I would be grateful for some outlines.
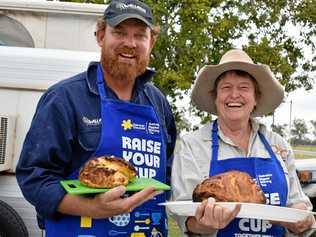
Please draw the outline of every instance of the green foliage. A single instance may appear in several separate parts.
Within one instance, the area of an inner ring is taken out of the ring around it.
[[[191,87],[197,72],[204,64],[217,64],[224,52],[233,47],[242,47],[257,62],[269,65],[272,70],[288,92],[300,87],[311,90],[312,84],[311,72],[315,71],[315,64],[304,57],[303,49],[307,47],[314,49],[311,32],[315,29],[315,24],[311,24],[315,19],[315,7],[308,14],[304,10],[306,5],[312,6],[316,1],[269,1],[255,0],[233,1],[186,0],[182,1],[175,0],[163,1],[146,0],[148,4],[152,6],[157,22],[162,28],[160,38],[153,52],[152,66],[158,70],[158,74],[154,81],[165,93],[174,98],[179,95],[179,90],[187,90]],[[295,39],[290,33],[291,29],[296,27],[300,27],[302,33],[305,28],[309,34],[303,33]],[[208,120],[203,117],[204,121]]]
[[[302,144],[303,141],[306,140],[306,135],[308,132],[307,126],[304,119],[295,119],[293,124],[293,128],[291,130],[291,135],[292,135],[291,139],[293,142],[293,144]]]
[[[280,135],[280,136],[285,137],[286,135],[286,131],[285,131],[287,126],[286,124],[280,125],[274,125],[273,123],[272,128],[272,130]]]
[[[310,124],[311,123],[313,127],[313,131],[312,132],[315,138],[316,138],[316,120],[310,120]]]
[[[309,26],[309,31],[311,34],[315,34],[316,14],[316,2],[313,0],[302,0],[294,9],[295,21],[302,23],[305,26]],[[315,43],[314,41],[314,45],[315,47]]]
[[[62,2],[70,2],[85,3],[91,3],[100,4],[104,4],[104,0],[59,0]]]
[[[177,120],[181,119],[183,111],[175,108],[174,101],[190,89],[199,70],[204,64],[217,64],[222,54],[229,49],[236,47],[242,48],[257,62],[269,65],[279,81],[284,85],[287,93],[297,88],[302,87],[308,90],[312,87],[312,73],[316,71],[315,42],[316,1],[312,0],[294,0],[290,1],[282,0],[243,0],[239,1],[223,0],[146,0],[145,2],[152,7],[156,23],[161,26],[161,34],[152,54],[151,66],[157,70],[157,75],[154,79],[154,83],[164,91],[172,101]],[[310,51],[313,58],[305,57],[304,52]],[[99,3],[103,1],[91,0],[89,2]],[[203,115],[203,121],[207,120]]]

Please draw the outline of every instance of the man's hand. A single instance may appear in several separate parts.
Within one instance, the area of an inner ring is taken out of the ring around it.
[[[139,206],[148,200],[159,194],[153,187],[149,187],[130,196],[125,198],[122,196],[125,194],[126,190],[124,186],[120,186],[110,190],[107,192],[97,195],[92,198],[90,198],[83,196],[78,196],[66,194],[58,207],[58,211],[64,214],[80,216],[88,216],[97,219],[107,218],[115,215],[132,212],[131,211],[138,206]]]
[[[154,188],[150,187],[146,188],[143,190],[136,193],[131,196],[125,198],[121,198],[125,192],[125,186],[120,186],[115,188],[114,188],[107,192],[97,195],[91,200],[91,204],[96,208],[91,215],[91,217],[96,218],[105,218],[120,214],[132,212],[134,208],[142,204],[148,200],[153,198],[157,193]]]

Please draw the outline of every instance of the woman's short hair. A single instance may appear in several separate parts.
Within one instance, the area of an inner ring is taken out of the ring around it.
[[[224,78],[227,74],[236,74],[237,76],[249,78],[253,83],[254,84],[255,94],[255,96],[257,102],[261,95],[261,92],[259,88],[259,86],[257,82],[254,77],[247,72],[240,70],[230,70],[221,74],[215,81],[213,89],[211,92],[212,95],[215,100],[217,96],[217,88],[220,80]]]

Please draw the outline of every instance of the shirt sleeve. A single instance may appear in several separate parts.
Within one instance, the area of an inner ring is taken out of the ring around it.
[[[310,212],[313,208],[313,207],[309,199],[303,191],[300,184],[299,180],[297,176],[295,164],[295,158],[294,153],[292,149],[288,143],[286,143],[289,152],[286,158],[286,163],[288,171],[289,183],[289,191],[287,203],[287,206],[291,206],[294,204],[302,202],[306,204],[307,208]],[[305,237],[309,236],[315,231],[313,230],[308,230],[301,234],[300,235],[300,236]],[[293,237],[298,235],[291,233],[287,230],[286,231],[286,236],[289,237]]]
[[[287,206],[290,206],[294,204],[299,202],[303,202],[307,205],[308,209],[308,210],[312,210],[312,205],[309,199],[305,194],[302,189],[296,172],[295,162],[294,153],[291,147],[288,144],[289,150],[288,148],[289,152],[286,160],[287,170],[288,168],[289,184],[289,193],[288,197]]]
[[[25,197],[30,203],[34,205],[38,213],[44,217],[52,217],[56,214],[56,210],[65,193],[60,184],[61,180],[66,178],[66,170],[71,162],[72,127],[74,123],[70,119],[69,113],[66,109],[60,95],[57,94],[53,91],[49,91],[43,95],[39,102],[29,130],[26,136],[16,170],[16,176],[20,187]]]
[[[192,193],[197,184],[201,182],[202,177],[201,176],[201,170],[193,155],[197,155],[196,150],[192,146],[191,141],[184,136],[177,145],[174,159],[172,167],[172,173],[171,180],[172,190],[171,201],[175,201],[192,200]],[[173,219],[177,222],[184,236],[189,236],[184,232],[187,232],[187,229],[185,225],[185,222],[188,217],[186,216],[179,216],[175,213],[173,213],[169,210],[168,210]],[[211,237],[212,235],[198,235],[201,236],[207,236]]]

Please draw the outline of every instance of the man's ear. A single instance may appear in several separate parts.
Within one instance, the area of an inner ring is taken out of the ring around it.
[[[157,38],[152,35],[151,34],[150,46],[150,50],[151,52],[156,42]]]
[[[105,29],[101,30],[98,30],[96,33],[96,39],[99,46],[100,47],[102,47],[104,43],[105,31]]]

